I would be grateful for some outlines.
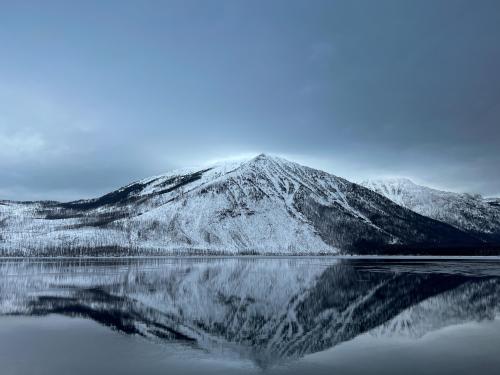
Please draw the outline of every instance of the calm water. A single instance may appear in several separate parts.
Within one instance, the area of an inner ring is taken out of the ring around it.
[[[496,261],[408,261],[342,260],[330,258],[273,259],[269,258],[168,259],[113,260],[0,260],[0,374],[162,374],[189,373],[238,374],[242,373],[375,374],[500,374],[500,263]]]

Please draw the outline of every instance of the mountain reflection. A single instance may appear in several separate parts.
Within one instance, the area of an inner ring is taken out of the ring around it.
[[[485,261],[463,261],[419,262],[317,259],[282,259],[231,258],[227,259],[188,259],[5,261],[0,261],[0,315],[37,315],[58,314],[88,318],[126,334],[136,334],[162,343],[181,342],[216,354],[233,355],[251,359],[263,368],[327,349],[367,332],[375,335],[417,337],[448,325],[495,318],[499,313],[500,271],[499,264]]]

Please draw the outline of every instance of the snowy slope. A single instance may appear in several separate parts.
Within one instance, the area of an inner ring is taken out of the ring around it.
[[[415,184],[411,180],[402,178],[396,178],[394,179],[370,180],[362,182],[362,185],[376,192],[385,196],[400,205],[420,214],[449,224],[457,228],[470,232],[485,235],[485,238],[500,238],[500,210],[496,209],[492,204],[482,199],[481,197],[438,190]]]
[[[500,210],[500,198],[490,197],[486,198],[483,200],[491,206],[495,208]]]
[[[333,175],[272,156],[260,155],[249,160],[218,164],[208,168],[177,171],[135,182],[99,198],[66,203],[50,202],[0,202],[0,249],[4,255],[118,255],[161,254],[174,252],[288,254],[335,253],[342,251],[355,252],[360,249],[399,245],[453,246],[472,245],[478,242],[468,235],[447,225],[418,215],[365,188]]]

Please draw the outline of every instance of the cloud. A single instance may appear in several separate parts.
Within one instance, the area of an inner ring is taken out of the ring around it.
[[[313,44],[310,49],[309,60],[316,62],[328,62],[334,57],[335,53],[335,48],[333,42],[329,41],[327,42],[317,42]]]
[[[0,55],[9,57],[0,60],[0,195],[10,198],[44,197],[54,199],[80,198],[102,193],[139,178],[234,155],[265,152],[279,154],[351,179],[384,174],[406,176],[444,189],[496,194],[500,185],[500,127],[500,75],[500,46],[495,37],[500,31],[500,4],[493,2],[420,1],[411,3],[388,1],[366,2],[308,1],[267,2],[257,5],[253,2],[208,3],[188,11],[184,1],[159,2],[144,8],[124,0],[117,15],[115,5],[87,1],[84,6],[66,7],[56,3],[26,8],[9,5],[0,15]]]
[[[46,141],[38,134],[34,134],[17,132],[12,134],[4,134],[0,133],[0,157],[7,159],[11,162],[14,160],[30,158],[42,153],[46,146]]]
[[[75,109],[72,104],[48,91],[19,83],[0,86],[0,152],[5,163],[14,163],[20,160],[27,160],[35,156],[39,160],[61,158],[68,154],[72,154],[85,147],[81,142],[82,138],[93,132],[96,128],[81,109]]]

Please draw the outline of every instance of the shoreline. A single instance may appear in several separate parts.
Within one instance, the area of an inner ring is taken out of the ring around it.
[[[168,255],[142,256],[50,256],[0,256],[0,261],[5,260],[88,260],[116,260],[125,259],[129,260],[138,259],[227,259],[239,258],[248,259],[308,259],[315,258],[319,259],[358,260],[500,260],[500,255],[482,256],[472,256],[452,255],[448,256],[440,255],[433,256],[427,255],[351,255],[256,255],[175,255],[166,254]]]

